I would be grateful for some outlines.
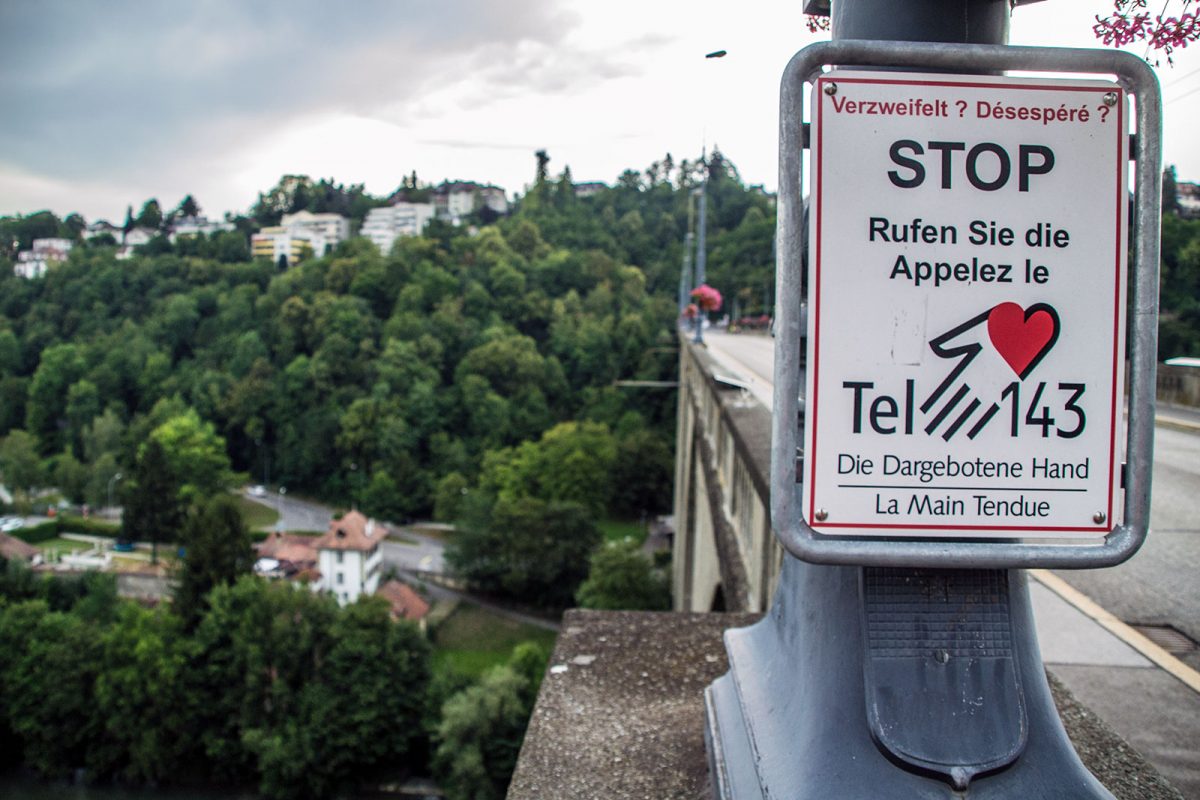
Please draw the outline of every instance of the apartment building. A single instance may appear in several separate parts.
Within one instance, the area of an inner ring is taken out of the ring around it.
[[[435,216],[434,204],[427,203],[413,203],[401,201],[388,206],[372,209],[365,220],[359,235],[369,238],[383,254],[389,253],[396,239],[400,237],[421,235],[427,222]]]
[[[330,249],[335,247],[349,237],[350,229],[349,219],[339,214],[333,213],[315,213],[304,210],[291,214],[283,215],[280,225],[285,228],[295,231],[308,232],[319,235]],[[325,250],[318,250],[315,254],[323,255]]]
[[[30,250],[22,251],[17,254],[17,261],[14,267],[14,275],[29,279],[42,277],[52,265],[65,261],[73,245],[71,240],[59,238],[44,238],[32,240]]]

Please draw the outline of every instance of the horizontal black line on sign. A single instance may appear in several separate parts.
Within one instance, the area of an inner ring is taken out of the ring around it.
[[[944,491],[992,491],[1027,492],[1079,493],[1088,491],[1087,489],[1073,488],[1051,488],[1029,487],[964,486],[903,485],[849,484],[837,484],[838,488],[891,489],[901,490]]]

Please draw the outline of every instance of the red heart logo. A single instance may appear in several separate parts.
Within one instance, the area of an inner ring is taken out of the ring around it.
[[[1059,331],[1059,318],[1054,308],[1046,304],[1036,304],[1026,310],[1016,303],[1006,302],[995,306],[988,315],[987,327],[989,336],[994,347],[1019,377],[1023,379],[1029,374],[1056,342]]]

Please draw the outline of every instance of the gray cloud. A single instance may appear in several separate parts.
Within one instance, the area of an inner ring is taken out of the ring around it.
[[[60,179],[89,179],[120,174],[152,174],[182,157],[197,166],[294,117],[332,110],[371,115],[380,109],[403,110],[428,90],[463,85],[464,101],[478,104],[525,90],[556,92],[575,86],[630,75],[637,71],[621,53],[564,52],[559,46],[579,20],[554,8],[553,0],[498,3],[487,0],[371,0],[342,5],[320,0],[278,2],[199,0],[184,4],[113,0],[108,3],[6,0],[0,11],[0,160],[24,171]]]

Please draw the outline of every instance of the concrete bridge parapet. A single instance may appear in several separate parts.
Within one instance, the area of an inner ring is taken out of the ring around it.
[[[780,573],[783,551],[771,528],[769,512],[769,471],[771,436],[771,412],[722,372],[706,349],[681,334],[674,511],[676,530],[673,552],[673,591],[676,611],[702,612],[709,611],[762,612],[768,607]]]

